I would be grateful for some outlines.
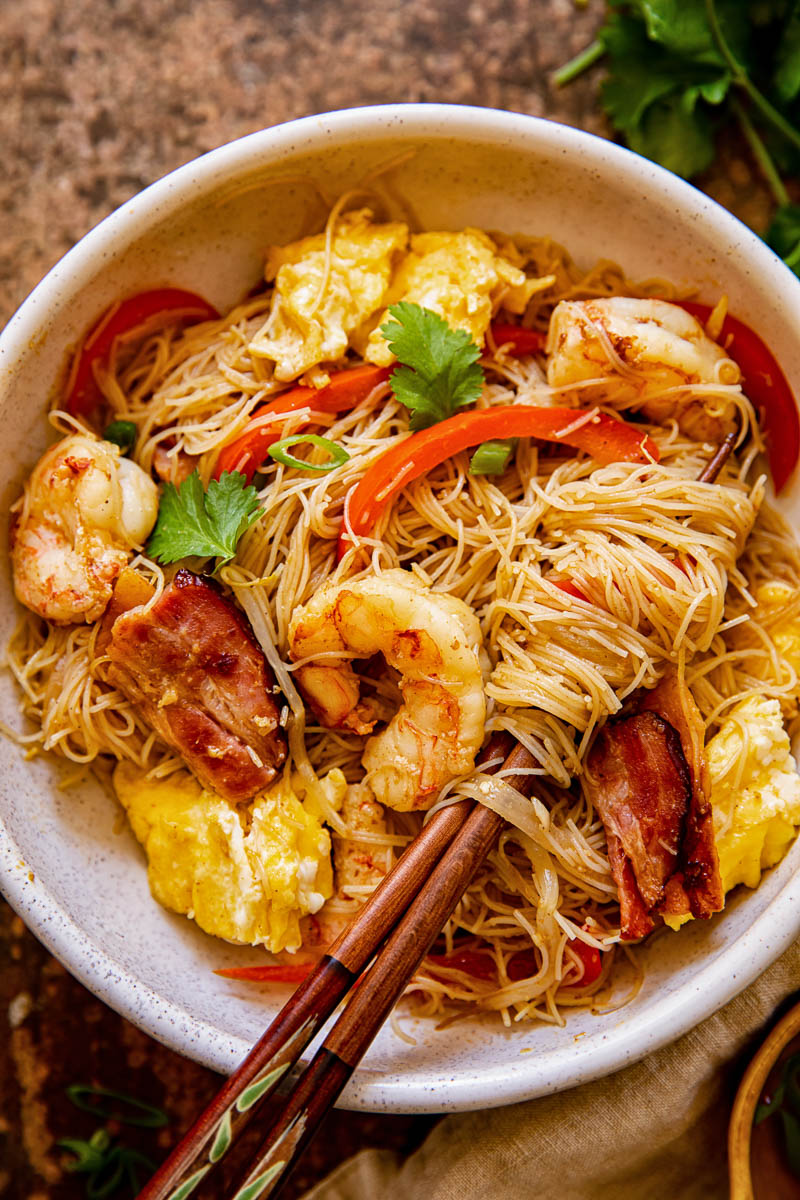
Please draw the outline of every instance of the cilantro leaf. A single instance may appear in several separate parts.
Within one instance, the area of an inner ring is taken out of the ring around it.
[[[256,488],[246,484],[245,477],[237,472],[224,472],[219,480],[211,480],[205,492],[196,469],[177,489],[171,482],[166,484],[161,498],[157,522],[147,547],[152,557],[166,564],[191,556],[219,558],[218,566],[234,557],[238,540],[260,514]]]
[[[414,431],[426,428],[453,415],[458,409],[475,401],[480,395],[484,380],[483,370],[478,364],[481,351],[466,331],[452,329],[443,318],[431,310],[405,300],[388,308],[392,319],[380,327],[392,352],[403,365],[393,371],[390,380],[395,397],[412,411],[410,426]]]
[[[648,37],[670,51],[685,64],[702,63],[724,67],[725,61],[714,39],[708,20],[705,0],[633,0],[631,7],[638,13],[645,25]],[[744,62],[748,52],[748,23],[746,6],[739,0],[716,0],[716,12],[727,43],[739,61]]]
[[[703,4],[684,0],[636,0],[634,6],[644,21],[649,39],[659,42],[678,53],[690,58],[716,51],[708,27]]]
[[[601,88],[603,104],[615,127],[624,132],[637,126],[653,103],[674,91],[679,84],[679,78],[660,50],[649,42],[642,24],[632,18],[614,13],[599,34],[608,52],[610,71]]]
[[[707,114],[700,110],[694,111],[698,93],[695,88],[681,94],[675,94],[653,105],[636,128],[628,131],[628,139],[631,149],[657,161],[668,169],[686,179],[707,167],[713,160],[715,151],[711,123]]]
[[[773,82],[778,98],[785,103],[795,99],[800,91],[800,5],[795,4],[779,39],[776,57],[776,66]]]
[[[205,497],[205,507],[209,518],[230,547],[230,557],[232,557],[239,539],[254,522],[260,514],[256,487],[246,485],[245,477],[237,472],[233,474],[224,472],[219,481],[215,479],[210,480]]]
[[[750,0],[749,6],[750,16],[754,27],[769,25],[773,21],[782,19],[786,16],[787,9],[791,7],[793,0]]]
[[[788,204],[778,208],[764,238],[796,275],[800,276],[800,206]]]
[[[673,169],[675,110],[682,103],[685,107],[679,111],[692,114],[698,97],[718,105],[725,97],[732,81],[723,63],[686,61],[648,37],[645,25],[632,17],[614,12],[600,34],[609,56],[609,74],[602,86],[603,104],[615,127],[625,134],[633,148]],[[660,138],[663,129],[668,146],[662,158]],[[666,105],[667,112],[652,114],[653,107],[660,103]],[[687,161],[696,159],[697,153],[687,156]],[[638,145],[633,145],[632,138],[636,138]]]

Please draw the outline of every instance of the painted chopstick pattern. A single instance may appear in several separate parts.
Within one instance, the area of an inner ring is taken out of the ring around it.
[[[468,816],[473,802],[463,801],[441,810],[430,820],[306,980],[302,982],[259,1041],[138,1196],[140,1200],[186,1200],[226,1152],[260,1106],[272,1095],[286,1071],[293,1065],[350,988],[356,978],[422,886],[432,868]],[[482,754],[484,763],[503,755],[511,741],[507,735],[494,735]]]
[[[383,948],[374,965],[361,978],[342,1013],[308,1067],[269,1126],[265,1139],[232,1200],[265,1200],[276,1195],[329,1108],[334,1104],[352,1073],[498,837],[505,820],[487,807],[476,806]],[[505,773],[534,766],[532,756],[517,744],[503,765]],[[508,774],[506,781],[527,795],[533,787],[533,776]]]

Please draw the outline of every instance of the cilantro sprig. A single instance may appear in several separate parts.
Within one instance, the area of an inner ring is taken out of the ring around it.
[[[601,100],[613,125],[633,150],[690,179],[708,167],[714,159],[716,133],[726,125],[738,125],[778,206],[765,238],[793,271],[800,275],[800,206],[793,204],[782,176],[800,174],[800,4],[795,0],[609,0],[607,18],[595,42],[555,74],[556,83],[565,84],[603,57],[609,70],[601,88]]]
[[[205,491],[197,469],[179,487],[167,482],[161,497],[157,522],[146,548],[152,557],[165,564],[189,557],[217,558],[219,567],[234,556],[239,539],[258,517],[260,511],[256,487],[247,484],[244,476],[237,472],[224,472],[218,481],[212,479]]]
[[[410,427],[413,431],[424,429],[453,415],[457,410],[474,402],[480,396],[484,381],[484,373],[478,362],[481,351],[465,330],[453,330],[445,320],[433,311],[411,302],[402,301],[388,308],[392,320],[381,325],[381,332],[387,340],[390,349],[402,365],[393,371],[390,381],[395,397],[411,410]]]

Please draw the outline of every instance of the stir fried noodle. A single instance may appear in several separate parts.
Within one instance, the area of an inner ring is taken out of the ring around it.
[[[653,687],[669,666],[689,685],[711,737],[737,702],[754,695],[778,698],[789,725],[796,722],[797,676],[774,642],[775,625],[799,610],[800,553],[788,528],[764,499],[760,436],[752,407],[737,382],[696,385],[706,409],[734,405],[740,445],[714,484],[697,481],[714,443],[688,435],[669,414],[671,395],[663,388],[663,418],[634,414],[661,454],[659,462],[599,464],[584,454],[523,438],[502,475],[471,475],[466,451],[403,486],[368,535],[353,535],[348,552],[337,562],[336,546],[349,490],[379,455],[408,436],[408,413],[384,380],[350,412],[313,414],[313,428],[348,452],[345,465],[320,475],[266,459],[256,477],[261,513],[218,578],[247,615],[282,691],[289,751],[284,772],[297,772],[332,830],[335,855],[351,844],[385,870],[427,814],[386,810],[356,832],[319,780],[337,767],[351,785],[364,781],[364,734],[314,723],[302,697],[289,649],[291,617],[327,583],[379,577],[400,567],[437,593],[459,598],[475,613],[485,654],[486,733],[505,729],[530,751],[537,779],[532,800],[525,799],[501,778],[471,769],[445,786],[433,808],[468,796],[498,811],[509,824],[409,988],[417,1012],[440,1017],[483,1009],[499,1012],[506,1023],[523,1017],[561,1024],[568,1007],[619,1004],[637,984],[635,968],[615,987],[626,952],[602,821],[579,784],[592,735],[639,689]],[[175,324],[120,339],[96,376],[111,417],[136,424],[135,462],[177,480],[195,466],[205,486],[212,477],[221,448],[259,420],[258,408],[287,386],[250,346],[274,321],[273,292],[269,287],[222,318],[185,329]],[[168,778],[185,768],[110,679],[99,624],[51,625],[26,612],[8,653],[36,732],[23,736],[30,753],[48,749],[79,765],[128,760],[151,778]],[[664,282],[634,285],[610,262],[583,273],[555,241],[520,238],[496,242],[538,285],[521,319],[524,327],[546,331],[557,302],[615,296],[672,298]],[[571,388],[550,385],[536,356],[514,356],[488,339],[482,360],[487,381],[476,405],[595,405],[595,411],[642,410],[635,398],[595,396],[590,378]],[[360,662],[360,691],[383,722],[401,703],[396,670]],[[348,919],[361,900],[357,885],[329,900],[316,925]],[[142,554],[132,565],[154,585],[153,604],[164,588],[165,570]],[[793,598],[766,611],[759,590],[777,580],[791,585]],[[311,407],[277,417],[283,437],[308,427]],[[603,948],[600,976],[581,986],[585,947]],[[77,423],[55,411],[53,423],[70,433]],[[308,462],[325,462],[325,451],[310,447]],[[304,382],[325,382],[322,368],[314,368]],[[610,361],[618,354],[608,338],[600,339]]]

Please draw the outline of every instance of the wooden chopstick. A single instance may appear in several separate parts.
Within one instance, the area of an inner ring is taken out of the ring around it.
[[[714,454],[697,478],[697,482],[714,482],[735,446],[739,431],[733,431],[726,435]]]
[[[291,1092],[283,1109],[273,1121],[255,1161],[233,1200],[254,1200],[276,1194],[325,1113],[338,1096],[408,981],[419,965],[503,827],[503,819],[490,810],[466,800],[441,809],[423,829],[305,981],[297,989],[246,1058],[144,1188],[137,1200],[185,1200],[216,1164],[328,1018],[391,929],[398,926],[360,988]],[[737,432],[728,434],[697,478],[699,482],[714,482],[735,446]],[[509,734],[494,734],[479,760],[488,764],[514,744]],[[535,761],[522,746],[516,743],[503,764],[504,772],[531,767]],[[533,789],[531,775],[509,777],[509,783],[525,795]]]
[[[411,903],[449,844],[466,821],[475,803],[466,799],[438,810],[416,837],[308,977],[298,987],[254,1047],[139,1194],[139,1200],[183,1200],[220,1159],[269,1096],[349,990],[374,953]],[[505,758],[514,739],[503,733],[493,735],[481,755],[482,764]]]
[[[232,1200],[260,1200],[277,1194],[327,1111],[335,1102],[383,1022],[440,931],[506,822],[490,809],[477,805],[388,940],[381,954],[351,996],[346,1007],[309,1066],[293,1088],[280,1112],[275,1116],[250,1168]],[[502,766],[510,784],[525,795],[532,791],[533,776],[512,774],[535,764],[533,757],[517,742]],[[697,478],[699,482],[714,482],[735,447],[737,431],[728,433]]]
[[[262,1200],[277,1193],[330,1106],[334,1104],[360,1060],[499,835],[506,821],[492,810],[477,804],[395,929],[370,969],[361,977],[344,1010],[267,1130],[267,1135],[232,1200]],[[516,744],[501,768],[510,785],[527,794],[532,790],[533,776],[512,773],[534,766],[534,759],[523,746]]]

